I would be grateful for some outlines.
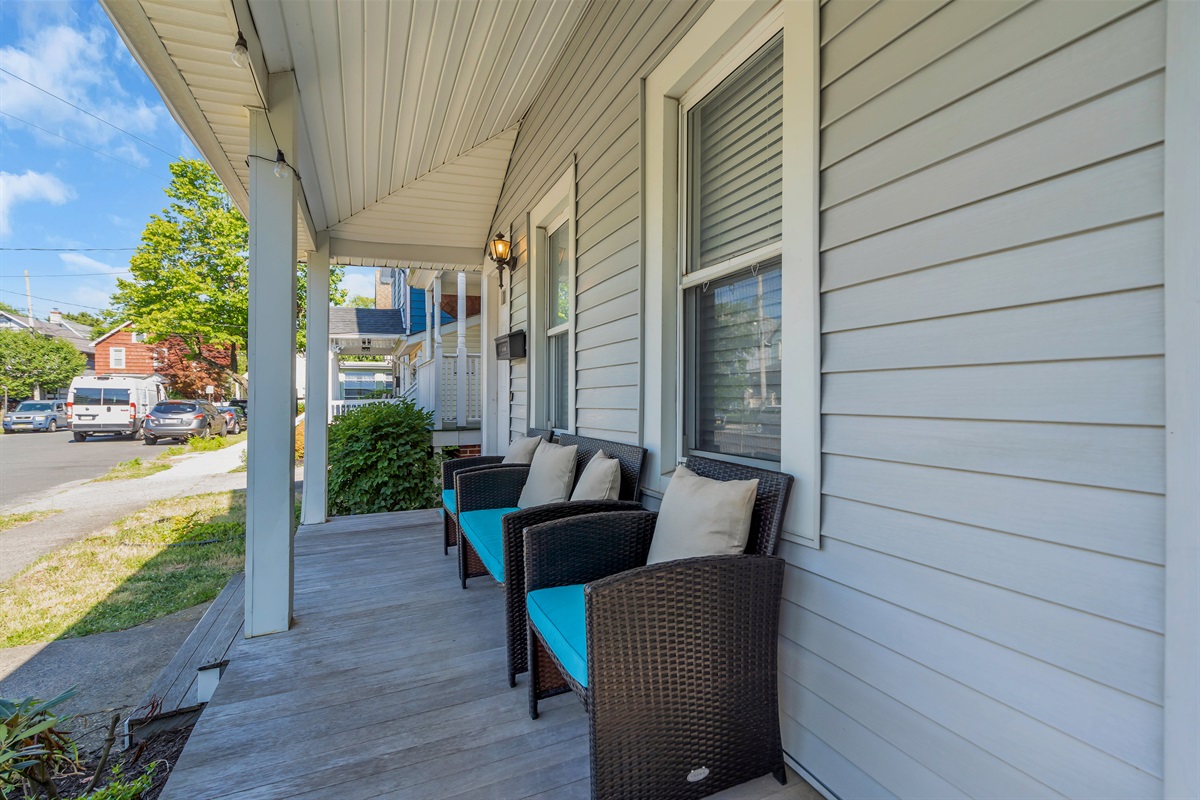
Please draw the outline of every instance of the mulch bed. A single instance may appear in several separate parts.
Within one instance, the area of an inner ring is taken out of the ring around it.
[[[105,770],[109,771],[113,765],[119,764],[122,768],[125,780],[131,781],[142,775],[150,764],[155,764],[152,786],[141,795],[141,800],[156,800],[165,785],[192,730],[192,725],[181,729],[159,732],[125,752],[114,752],[110,754],[109,763]],[[55,782],[63,799],[80,798],[95,768],[97,759],[81,760],[80,774],[65,777]],[[39,793],[25,797],[40,798],[45,796]],[[106,782],[102,779],[99,785],[103,787]]]

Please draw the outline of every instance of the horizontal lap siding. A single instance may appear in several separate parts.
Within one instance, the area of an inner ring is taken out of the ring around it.
[[[707,3],[648,3],[627,1],[592,3],[571,42],[522,124],[499,205],[496,224],[502,229],[511,223],[525,237],[524,219],[575,157],[577,201],[576,326],[576,427],[579,434],[634,443],[639,442],[640,346],[640,80],[703,11]],[[524,431],[529,387],[526,360],[509,364],[513,380],[512,431]],[[513,279],[512,329],[528,329],[528,270],[522,257],[521,267]]]
[[[788,543],[781,659],[785,746],[797,760],[840,796],[1149,797],[1161,795],[1164,433],[1163,429],[1162,161],[1165,12],[1162,2],[828,0],[822,7],[822,356],[823,540],[819,551]]]

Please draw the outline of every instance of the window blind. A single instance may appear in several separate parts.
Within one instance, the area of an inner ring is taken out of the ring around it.
[[[689,209],[691,240],[688,271],[701,269],[782,239],[782,138],[783,38],[780,32],[688,112]]]

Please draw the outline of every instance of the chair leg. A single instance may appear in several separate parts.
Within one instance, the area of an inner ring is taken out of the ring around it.
[[[537,720],[539,716],[538,707],[538,697],[539,671],[538,660],[535,655],[536,642],[534,640],[536,635],[531,626],[527,624],[528,647],[529,691],[529,712],[531,720]]]
[[[773,771],[773,775],[779,784],[786,785],[787,783],[786,767],[782,766]]]

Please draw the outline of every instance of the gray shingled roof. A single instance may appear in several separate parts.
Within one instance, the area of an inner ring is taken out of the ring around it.
[[[91,331],[89,327],[74,323],[52,323],[34,318],[33,323],[33,329],[44,336],[60,338],[68,342],[79,351],[86,354],[94,354],[94,348],[90,340]],[[4,312],[0,312],[5,316],[25,328],[29,327],[28,318]]]
[[[330,309],[330,336],[343,338],[376,336],[397,337],[405,335],[402,309],[372,309],[335,307]]]

